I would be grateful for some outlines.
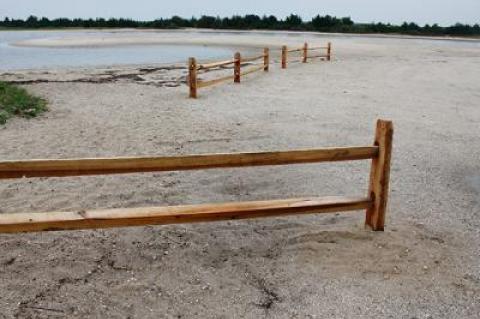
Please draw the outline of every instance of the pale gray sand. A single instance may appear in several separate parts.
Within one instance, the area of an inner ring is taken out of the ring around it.
[[[373,233],[362,230],[363,213],[297,217],[236,222],[109,230],[0,236],[0,308],[4,317],[34,318],[65,317],[162,318],[479,318],[480,314],[480,202],[477,184],[480,170],[480,51],[475,45],[437,41],[342,38],[334,40],[335,61],[295,64],[284,72],[275,64],[270,73],[251,75],[240,86],[228,84],[200,91],[200,100],[188,100],[185,85],[169,88],[147,85],[128,77],[105,83],[38,83],[26,87],[50,100],[51,111],[34,120],[14,119],[0,130],[2,159],[56,158],[247,151],[371,144],[376,118],[393,119],[395,128],[390,208],[386,233]],[[2,181],[0,197],[2,213],[246,200],[319,195],[364,194],[367,185],[368,163],[348,163],[118,176]],[[52,73],[49,80],[91,76],[64,71]],[[299,40],[265,37],[263,41],[277,44]],[[185,71],[175,70],[163,76],[177,78]],[[31,80],[45,75],[23,74]],[[257,35],[252,41],[261,42]]]

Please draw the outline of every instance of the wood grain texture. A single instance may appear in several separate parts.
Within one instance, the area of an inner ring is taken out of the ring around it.
[[[342,211],[348,211],[365,209],[371,205],[370,199],[359,197],[326,197],[324,198],[312,198],[243,202],[219,204],[211,204],[165,207],[154,207],[123,209],[91,210],[72,212],[27,213],[11,214],[0,214],[0,233],[9,233],[70,230],[104,228],[187,223],[228,220],[317,213],[328,213]]]
[[[376,129],[374,145],[379,147],[379,155],[373,159],[371,168],[369,186],[369,195],[373,201],[373,205],[366,210],[366,226],[375,231],[384,231],[385,217],[387,208],[389,188],[390,170],[392,150],[393,134],[393,125],[391,121],[378,120]]]
[[[99,158],[93,159],[73,159],[6,161],[0,162],[0,179],[31,177],[50,177],[98,175],[164,171],[172,171],[206,169],[234,167],[279,165],[358,160],[371,159],[378,155],[380,149],[376,146],[368,146],[366,147],[351,147],[285,151],[277,152],[269,152],[197,155],[166,157]]]

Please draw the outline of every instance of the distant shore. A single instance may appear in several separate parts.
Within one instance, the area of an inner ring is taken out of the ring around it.
[[[417,36],[397,34],[373,34],[343,33],[327,33],[307,31],[281,31],[251,30],[195,29],[191,28],[172,30],[146,29],[105,29],[64,28],[60,29],[32,29],[28,31],[51,32],[57,31],[90,32],[108,32],[113,34],[110,38],[105,36],[99,37],[92,36],[86,37],[75,37],[55,38],[26,40],[13,43],[12,45],[30,47],[79,47],[92,46],[96,47],[128,45],[149,45],[172,44],[215,45],[233,45],[250,46],[267,45],[263,43],[253,43],[249,41],[241,41],[237,38],[233,39],[212,39],[209,37],[202,38],[197,36],[193,39],[186,38],[183,36],[178,37],[174,35],[180,34],[183,35],[188,32],[199,34],[215,34],[218,36],[223,34],[264,35],[268,34],[279,35],[285,34],[286,35],[310,36],[348,38],[353,38],[406,39],[439,40],[442,41],[453,41],[480,42],[480,38],[470,37],[430,36]],[[117,36],[121,33],[149,33],[149,35],[140,36]],[[15,30],[0,29],[0,31],[19,31]]]

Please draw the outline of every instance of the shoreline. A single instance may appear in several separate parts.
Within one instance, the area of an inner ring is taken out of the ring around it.
[[[175,35],[192,33],[200,35],[205,34],[214,34],[218,36],[235,34],[238,35],[253,35],[264,36],[269,34],[276,35],[286,35],[336,37],[342,39],[356,38],[379,39],[412,40],[445,41],[475,43],[480,44],[480,38],[441,36],[420,36],[396,34],[347,33],[331,33],[308,31],[266,30],[241,30],[219,29],[198,29],[190,28],[170,30],[171,29],[134,29],[130,28],[122,29],[89,29],[75,28],[69,29],[66,28],[62,29],[33,29],[11,30],[0,30],[6,32],[14,31],[47,32],[89,32],[94,33],[99,32],[110,33],[113,35],[133,33],[149,33],[149,36],[140,37],[120,37],[116,36],[108,37],[88,37],[52,39],[53,38],[25,40],[12,43],[11,45],[21,47],[69,48],[82,47],[107,47],[129,45],[199,45],[213,45],[222,46],[237,45],[248,46],[248,43],[238,43],[234,41],[227,43],[223,41],[213,41],[206,39],[188,39],[174,40],[155,37],[155,34],[166,34]],[[257,45],[250,45],[254,47]]]
[[[195,29],[169,30],[144,29],[109,29],[107,34],[100,29],[73,29],[78,32],[65,31],[65,36],[56,32],[56,36],[44,38],[18,41],[14,44],[22,47],[45,48],[99,48],[129,46],[149,46],[168,45],[214,47],[221,47],[239,51],[246,55],[254,55],[256,50],[267,46],[272,49],[272,56],[279,54],[279,50],[282,45],[297,46],[304,42],[314,45],[320,45],[328,41],[332,41],[334,45],[334,57],[340,59],[354,47],[368,48],[367,44],[391,49],[400,50],[406,45],[416,45],[417,42],[428,47],[425,54],[436,46],[440,47],[449,45],[456,50],[463,48],[475,52],[480,45],[480,41],[458,41],[441,38],[423,40],[418,37],[400,37],[400,38],[381,35],[369,36],[307,32],[281,31],[254,31]],[[135,74],[142,73],[142,69],[158,68],[183,69],[185,65],[184,61],[180,60],[175,62],[156,62],[124,63],[120,62],[100,64],[47,67],[29,67],[22,69],[0,69],[0,79],[10,82],[25,83],[36,83],[40,80],[47,82],[67,78],[69,82],[73,79],[97,77],[103,73],[123,74],[128,73]],[[216,58],[204,58],[202,62],[213,62]],[[86,35],[83,31],[91,31]],[[370,54],[366,50],[363,54]]]

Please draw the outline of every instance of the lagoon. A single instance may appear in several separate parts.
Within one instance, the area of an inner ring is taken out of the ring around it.
[[[202,59],[222,59],[233,55],[234,49],[227,47],[183,44],[137,45],[125,45],[97,47],[93,46],[71,47],[41,47],[19,46],[14,44],[21,41],[41,39],[60,39],[66,37],[91,37],[111,36],[112,32],[92,31],[0,31],[0,70],[45,69],[71,67],[88,67],[107,66],[123,64],[168,63],[176,63],[186,61],[190,55]]]

